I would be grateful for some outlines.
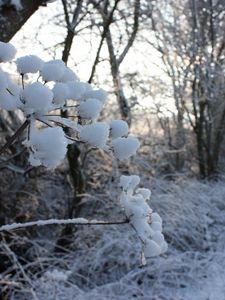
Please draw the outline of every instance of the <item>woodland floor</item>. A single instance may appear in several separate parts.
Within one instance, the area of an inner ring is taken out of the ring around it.
[[[119,192],[117,174],[129,171],[134,174],[141,174],[141,185],[152,189],[151,207],[163,217],[165,237],[169,245],[168,252],[161,257],[150,259],[146,267],[140,267],[140,244],[129,225],[92,226],[73,227],[68,239],[64,239],[59,250],[55,246],[63,227],[53,225],[29,230],[19,230],[1,235],[1,266],[0,285],[3,299],[20,300],[26,299],[57,300],[128,300],[132,299],[149,300],[225,300],[225,241],[224,237],[225,219],[225,176],[216,182],[206,182],[187,177],[181,174],[168,179],[163,176],[149,176],[150,165],[144,156],[132,161],[130,165],[120,165],[118,171],[108,163],[108,157],[100,152],[87,160],[85,175],[87,184],[86,191],[82,199],[79,215],[90,219],[112,220],[124,218],[117,199]],[[62,218],[67,217],[68,206],[74,196],[68,178],[67,166],[63,166],[55,172],[48,172],[41,169],[30,172],[29,176],[23,176],[9,170],[4,172],[1,188],[1,211],[5,213],[0,216],[1,220],[9,223],[13,222],[51,218]]]

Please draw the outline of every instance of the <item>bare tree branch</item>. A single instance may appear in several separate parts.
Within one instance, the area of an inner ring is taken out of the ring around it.
[[[105,39],[111,23],[112,23],[113,19],[113,16],[118,4],[120,0],[116,1],[115,1],[114,5],[111,11],[110,12],[109,16],[107,18],[103,23],[103,31],[101,37],[101,38],[98,49],[97,50],[95,60],[93,64],[91,74],[89,78],[88,83],[91,83],[93,79],[96,69],[97,65],[99,62],[100,53],[103,45],[104,39]],[[97,1],[92,1],[93,5],[94,3],[97,8],[98,4],[95,2]]]
[[[124,59],[129,50],[133,44],[137,33],[138,31],[139,24],[140,8],[140,0],[136,0],[134,6],[134,20],[133,27],[131,35],[128,40],[127,44],[124,49],[122,53],[120,55],[118,59],[118,65],[120,65]]]

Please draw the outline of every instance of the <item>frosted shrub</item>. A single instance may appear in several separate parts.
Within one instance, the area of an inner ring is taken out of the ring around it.
[[[128,126],[126,122],[121,120],[114,120],[109,124],[102,122],[96,122],[107,99],[107,92],[102,89],[94,89],[90,84],[80,81],[76,74],[60,60],[52,60],[48,62],[44,62],[38,57],[34,55],[20,57],[16,59],[17,70],[22,82],[21,87],[16,85],[7,73],[0,69],[0,108],[7,110],[20,110],[24,117],[24,122],[18,130],[2,148],[0,154],[27,128],[26,140],[22,143],[29,149],[29,163],[33,166],[43,165],[49,169],[55,169],[65,157],[68,144],[72,141],[87,143],[90,147],[99,148],[112,153],[116,159],[121,161],[129,158],[136,153],[140,145],[138,138],[128,136]],[[140,181],[139,176],[122,176],[119,181],[123,190],[120,199],[126,216],[130,223],[137,233],[143,245],[143,253],[146,258],[161,254],[166,251],[167,245],[162,234],[162,220],[158,214],[153,213],[146,201],[150,198],[151,193],[148,189],[136,188]],[[12,60],[16,53],[15,47],[8,43],[0,43],[0,62],[6,62]],[[76,111],[72,119],[61,117],[60,110],[68,110],[72,106]],[[37,73],[37,80],[33,82],[25,82],[24,74]],[[62,127],[70,127],[70,136],[66,135]],[[26,225],[34,226],[32,222]]]
[[[139,142],[136,138],[126,137],[128,133],[128,125],[123,120],[111,121],[111,129],[108,124],[95,121],[99,116],[107,98],[107,92],[102,89],[93,89],[91,85],[80,81],[76,74],[60,60],[53,60],[45,62],[35,55],[31,55],[21,57],[16,59],[17,71],[22,77],[22,86],[20,87],[14,84],[9,75],[0,69],[0,107],[7,110],[11,110],[20,109],[23,113],[26,120],[26,127],[29,128],[26,141],[24,143],[28,148],[30,152],[29,162],[34,166],[42,164],[48,168],[53,169],[58,166],[65,156],[68,142],[73,139],[79,142],[77,138],[95,148],[99,148],[112,151],[119,160],[126,159],[135,154],[139,146]],[[4,43],[0,42],[0,61],[4,62],[12,60],[16,53],[15,47],[9,43]],[[67,109],[67,100],[70,100],[77,111],[75,116],[77,119],[73,120],[65,119],[60,116],[59,109]],[[29,73],[37,74],[37,81],[30,83],[25,82],[24,75]],[[75,138],[66,136],[60,126],[70,127],[74,133]],[[40,127],[39,122],[43,125],[38,131],[36,126]],[[112,142],[109,137],[111,131]],[[76,124],[79,117],[79,126]],[[46,128],[46,126],[53,127],[55,128]]]

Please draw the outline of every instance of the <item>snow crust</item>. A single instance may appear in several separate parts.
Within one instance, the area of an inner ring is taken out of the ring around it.
[[[122,160],[127,159],[135,154],[140,145],[138,139],[133,137],[128,136],[128,125],[125,121],[119,120],[115,120],[111,122],[110,126],[103,122],[96,122],[107,99],[107,93],[103,88],[95,89],[87,82],[81,82],[72,69],[68,68],[62,60],[53,60],[45,62],[35,55],[27,55],[16,59],[17,72],[21,75],[21,87],[13,82],[8,74],[0,69],[0,107],[7,110],[20,109],[23,113],[28,122],[28,134],[32,130],[31,144],[26,143],[30,152],[30,163],[35,166],[41,164],[53,168],[60,163],[53,163],[48,155],[46,149],[50,149],[49,145],[45,150],[42,146],[41,138],[45,139],[52,130],[46,130],[46,127],[63,126],[72,129],[71,133],[74,137],[66,136],[67,143],[71,143],[75,141],[88,143],[91,147],[103,149],[112,152],[118,160]],[[6,61],[11,60],[17,51],[11,43],[0,43],[0,61]],[[66,120],[59,115],[58,109],[67,110],[74,107],[75,113],[69,117],[77,119],[75,120]],[[23,75],[40,72],[36,82],[28,83],[28,77]],[[44,132],[35,133],[34,128],[38,122],[44,124]],[[52,157],[58,157],[56,143],[52,141]],[[37,150],[32,150],[40,147],[44,149],[42,155]],[[64,139],[59,133],[59,141],[64,145]],[[64,150],[61,156],[64,159]],[[75,103],[71,105],[71,101],[76,101]],[[55,132],[61,133],[58,129]],[[49,164],[46,159],[50,159]],[[111,139],[108,138],[110,133]],[[43,153],[47,156],[44,158]],[[29,141],[29,135],[27,140]]]
[[[54,281],[61,281],[66,282],[68,280],[68,276],[72,273],[69,271],[65,272],[65,271],[54,269],[51,271],[47,271],[44,275],[46,278]]]
[[[121,188],[127,192],[127,193],[132,194],[134,190],[140,182],[140,177],[136,175],[129,176],[123,175],[121,175],[120,178],[120,184],[119,184]]]

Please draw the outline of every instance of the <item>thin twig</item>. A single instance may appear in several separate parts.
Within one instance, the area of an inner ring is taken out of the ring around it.
[[[64,135],[67,139],[73,141],[73,142],[77,142],[84,143],[84,142],[78,140],[71,137],[67,135]]]
[[[71,23],[69,17],[69,13],[67,8],[67,4],[66,0],[62,0],[62,2],[64,10],[65,19],[67,26],[68,30],[71,26]]]
[[[136,0],[134,4],[134,22],[132,31],[131,35],[128,40],[127,44],[124,48],[122,53],[120,55],[118,59],[118,65],[120,65],[124,59],[129,50],[133,44],[137,34],[139,26],[140,7],[140,0]]]
[[[53,219],[43,220],[33,221],[22,223],[14,223],[0,226],[0,231],[9,231],[21,228],[23,228],[35,226],[57,225],[64,225],[68,224],[81,225],[113,225],[128,224],[129,220],[127,219],[119,221],[103,221],[93,220],[89,220],[82,218],[75,218],[71,219]]]
[[[10,95],[14,96],[14,95],[7,87],[6,89],[9,93]]]
[[[22,83],[22,87],[24,91],[24,74],[21,74]]]
[[[22,133],[30,123],[29,119],[28,121],[27,119],[19,128],[9,139],[5,144],[0,150],[0,155],[9,147],[10,147],[17,138],[17,137],[21,135]]]
[[[115,1],[114,5],[108,17],[104,20],[103,25],[103,31],[102,33],[100,42],[97,51],[94,63],[93,64],[91,74],[89,78],[88,83],[91,83],[93,79],[96,69],[97,66],[99,62],[100,53],[103,45],[104,39],[105,39],[108,32],[110,26],[113,21],[113,16],[118,4],[120,0],[116,0],[118,1]],[[94,5],[98,6],[97,5],[97,3],[95,3],[95,1],[92,1]]]

